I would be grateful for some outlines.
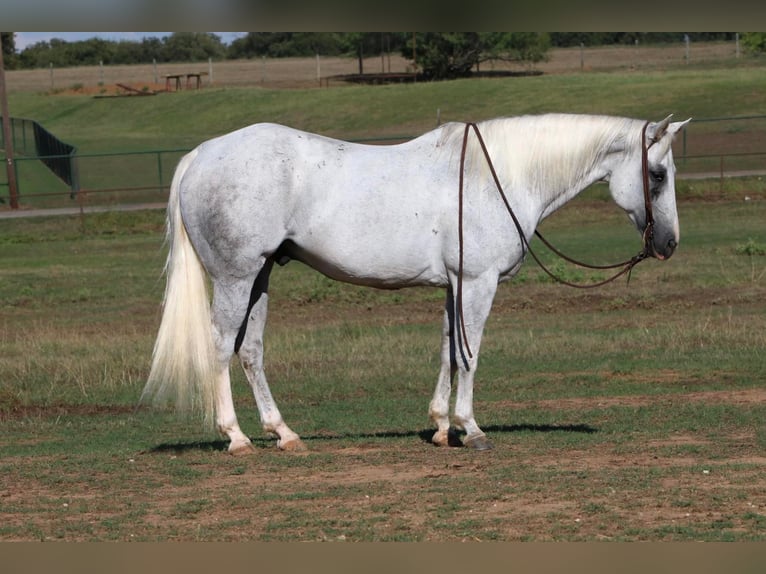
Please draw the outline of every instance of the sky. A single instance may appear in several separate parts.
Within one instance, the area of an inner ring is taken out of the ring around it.
[[[143,37],[156,37],[161,38],[173,32],[16,32],[15,39],[15,44],[17,51],[21,51],[30,45],[42,41],[48,41],[54,38],[58,38],[70,42],[90,39],[95,37],[103,39],[116,41],[121,40],[141,41]],[[223,42],[227,44],[238,37],[245,35],[247,32],[213,32],[221,37]]]

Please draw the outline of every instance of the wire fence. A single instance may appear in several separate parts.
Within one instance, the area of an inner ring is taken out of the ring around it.
[[[36,121],[24,118],[9,117],[9,131],[14,157],[18,154],[22,157],[30,157],[40,162],[57,178],[70,188],[72,198],[79,189],[79,178],[76,159],[77,148],[61,140]],[[4,131],[0,131],[0,149],[7,150],[7,144]],[[16,179],[18,182],[18,172],[16,172]],[[7,156],[3,159],[7,162]]]
[[[99,206],[121,204],[162,203],[166,201],[175,166],[188,149],[184,148],[112,153],[78,153],[74,150],[59,154],[37,155],[33,132],[19,131],[18,148],[25,154],[14,158],[20,203],[25,208],[50,208],[89,205]],[[720,179],[739,176],[766,175],[766,115],[695,119],[675,144],[674,152],[679,179]],[[48,169],[58,161],[68,163],[75,179],[68,182]],[[413,136],[398,136],[394,137],[353,140],[359,143],[391,144],[409,139]],[[0,203],[8,199],[7,181],[0,181]]]

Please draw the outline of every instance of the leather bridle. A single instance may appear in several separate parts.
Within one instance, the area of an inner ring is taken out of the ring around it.
[[[555,254],[568,262],[581,267],[598,270],[619,269],[615,274],[604,280],[588,284],[579,284],[568,281],[557,275],[545,266],[531,247],[518,219],[509,202],[498,177],[487,148],[477,124],[472,122],[465,125],[460,158],[458,220],[459,264],[457,282],[456,304],[460,320],[462,338],[469,358],[473,356],[467,341],[462,303],[462,291],[464,260],[463,216],[464,174],[465,161],[469,131],[473,129],[483,152],[497,189],[522,241],[522,246],[534,259],[544,272],[558,282],[571,287],[583,289],[598,287],[609,283],[626,274],[630,277],[630,273],[635,265],[647,258],[657,255],[653,242],[654,223],[649,182],[648,151],[658,140],[654,137],[647,147],[646,141],[649,122],[645,123],[642,129],[641,141],[642,151],[641,163],[645,213],[645,227],[643,233],[643,246],[641,251],[630,259],[610,265],[596,265],[584,263],[567,256],[557,249],[535,229],[535,235]]]

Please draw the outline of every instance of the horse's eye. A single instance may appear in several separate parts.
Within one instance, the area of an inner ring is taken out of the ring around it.
[[[656,170],[650,170],[650,176],[654,183],[661,183],[665,181],[666,171],[658,169]]]

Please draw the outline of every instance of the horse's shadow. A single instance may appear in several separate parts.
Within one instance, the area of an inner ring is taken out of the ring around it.
[[[332,441],[352,439],[402,438],[417,437],[423,442],[430,444],[435,430],[431,428],[415,431],[381,431],[369,433],[347,433],[312,435],[301,436],[303,442],[318,441]],[[491,434],[527,432],[538,433],[573,433],[592,434],[600,431],[596,428],[585,424],[569,424],[565,425],[545,424],[518,424],[516,425],[492,425],[483,427],[485,431]],[[225,451],[228,446],[228,440],[211,440],[174,443],[162,443],[148,450],[149,453],[181,453],[189,451]],[[274,440],[267,437],[250,438],[254,446],[261,448],[271,448]],[[450,446],[462,446],[460,438],[464,433],[450,429]]]

